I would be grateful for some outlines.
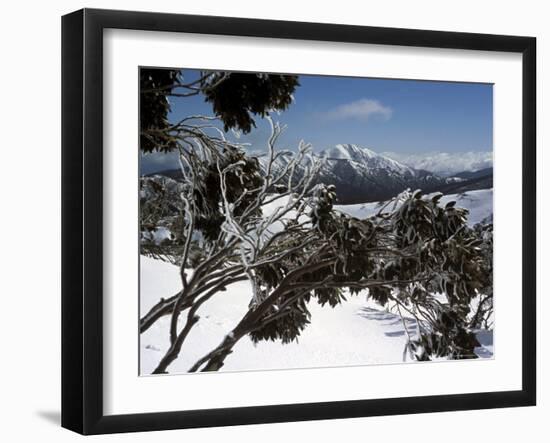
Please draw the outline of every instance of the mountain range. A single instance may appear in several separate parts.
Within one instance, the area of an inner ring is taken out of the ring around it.
[[[370,149],[351,144],[339,144],[316,154],[317,156],[325,158],[325,162],[319,174],[317,183],[331,184],[336,186],[339,204],[353,204],[387,200],[408,188],[421,190],[426,193],[439,191],[445,194],[464,192],[472,190],[493,188],[493,171],[491,167],[478,171],[466,171],[455,174],[451,177],[443,177],[426,170],[412,168],[387,156],[375,152]],[[153,175],[162,175],[177,179],[181,177],[181,172],[178,168],[158,172]],[[292,154],[278,157],[275,169],[284,167]],[[261,163],[265,162],[264,158],[259,157]]]

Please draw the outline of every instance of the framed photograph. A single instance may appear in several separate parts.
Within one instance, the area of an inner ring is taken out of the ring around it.
[[[233,18],[83,9],[63,17],[62,26],[62,221],[62,426],[83,434],[92,434],[536,405],[536,264],[535,38]]]

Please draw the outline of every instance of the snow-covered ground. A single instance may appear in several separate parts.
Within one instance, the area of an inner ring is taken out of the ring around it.
[[[470,191],[458,194],[444,195],[440,201],[443,206],[450,201],[456,201],[456,206],[468,209],[470,211],[468,219],[469,226],[480,222],[493,214],[493,189],[480,190]],[[374,202],[370,203],[349,205],[339,205],[335,207],[341,211],[358,218],[364,218],[376,214],[385,203]],[[387,206],[386,210],[390,210],[391,206]]]
[[[348,297],[348,301],[334,308],[320,306],[313,300],[308,307],[312,314],[311,323],[301,334],[299,341],[284,345],[279,342],[261,342],[255,345],[246,337],[239,342],[227,359],[222,371],[255,370],[402,363],[404,359],[404,349],[408,333],[414,336],[416,329],[415,320],[406,319],[407,332],[401,318],[371,302],[367,302],[364,294]],[[251,292],[248,282],[241,282],[231,286],[202,306],[199,312],[201,319],[192,331],[184,344],[179,357],[169,368],[169,373],[184,373],[201,357],[216,346],[246,312]],[[177,267],[167,263],[141,256],[141,289],[140,306],[142,315],[162,297],[175,294],[179,289],[180,281]],[[142,375],[150,374],[168,348],[169,317],[163,317],[140,337],[140,371]],[[492,333],[485,332],[479,337],[484,345],[476,350],[480,357],[489,358],[493,356]]]
[[[261,342],[255,345],[246,337],[241,340],[227,359],[223,370],[251,370],[390,363],[402,362],[406,337],[400,317],[385,312],[365,301],[365,296],[358,295],[350,298],[348,302],[334,308],[319,306],[314,300],[309,306],[312,314],[311,323],[300,336],[298,343],[283,345],[279,342]],[[199,313],[202,318],[189,336],[178,359],[169,368],[169,372],[186,372],[193,363],[217,345],[245,313],[250,299],[251,290],[248,282],[241,282],[232,286],[204,305]],[[145,257],[141,257],[141,314],[145,313],[163,296],[177,292],[179,283],[178,267]],[[141,336],[141,373],[149,375],[168,348],[169,316],[160,320]],[[414,333],[415,325],[411,321],[410,330]]]

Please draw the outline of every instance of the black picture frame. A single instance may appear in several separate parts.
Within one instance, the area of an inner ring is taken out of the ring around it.
[[[83,434],[95,434],[294,421],[525,406],[536,405],[536,84],[536,38],[524,37],[356,26],[172,14],[83,9],[62,17],[62,426]],[[103,126],[103,30],[108,28],[292,39],[509,52],[522,54],[523,73],[522,152],[523,211],[522,327],[522,388],[515,391],[377,399],[299,404],[280,404],[263,406],[106,416],[103,411],[103,301],[102,296],[103,274],[103,199],[103,150],[102,146]]]

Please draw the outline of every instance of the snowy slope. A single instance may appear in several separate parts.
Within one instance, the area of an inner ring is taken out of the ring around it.
[[[347,302],[334,308],[320,306],[313,300],[309,306],[312,314],[311,323],[300,336],[298,343],[283,345],[278,342],[261,342],[255,345],[246,337],[241,340],[227,359],[222,371],[273,369],[403,363],[404,357],[403,352],[407,337],[402,321],[398,316],[365,299],[365,294],[349,297]],[[221,342],[223,338],[236,324],[246,311],[251,291],[247,281],[231,285],[227,290],[203,305],[199,311],[201,319],[184,344],[179,357],[169,368],[169,373],[184,373],[201,357]],[[140,307],[142,315],[161,298],[177,293],[180,283],[177,266],[141,256],[141,284]],[[140,337],[140,374],[150,374],[168,348],[169,317],[163,317]],[[484,347],[478,349],[478,356],[492,358],[492,334],[486,332],[483,338]],[[407,319],[407,332],[414,337],[416,329],[415,320]]]
[[[321,307],[315,302],[310,303],[312,322],[301,335],[298,343],[283,345],[278,342],[261,342],[255,345],[246,337],[242,339],[228,358],[222,370],[228,371],[241,370],[270,369],[392,363],[402,363],[406,336],[400,319],[393,314],[386,313],[366,303],[365,296],[355,296],[337,308]],[[251,291],[247,281],[231,286],[228,290],[204,305],[199,312],[201,319],[184,344],[180,357],[169,368],[170,372],[186,372],[193,363],[218,344],[244,314],[247,309]],[[171,289],[166,293],[173,294],[179,285],[178,267],[145,257],[141,257],[141,279],[142,285],[141,302],[142,314],[160,299],[162,290]],[[168,348],[169,317],[164,317],[141,336],[141,374],[149,374]],[[155,289],[154,281],[161,281],[161,289]],[[410,332],[414,334],[415,326],[411,319]]]
[[[493,189],[484,189],[457,194],[445,195],[440,200],[443,206],[450,201],[457,201],[456,206],[468,209],[470,212],[468,220],[469,225],[473,225],[482,221],[493,215]],[[348,205],[339,205],[335,208],[357,218],[364,218],[376,214],[385,203],[373,202],[371,203]]]

